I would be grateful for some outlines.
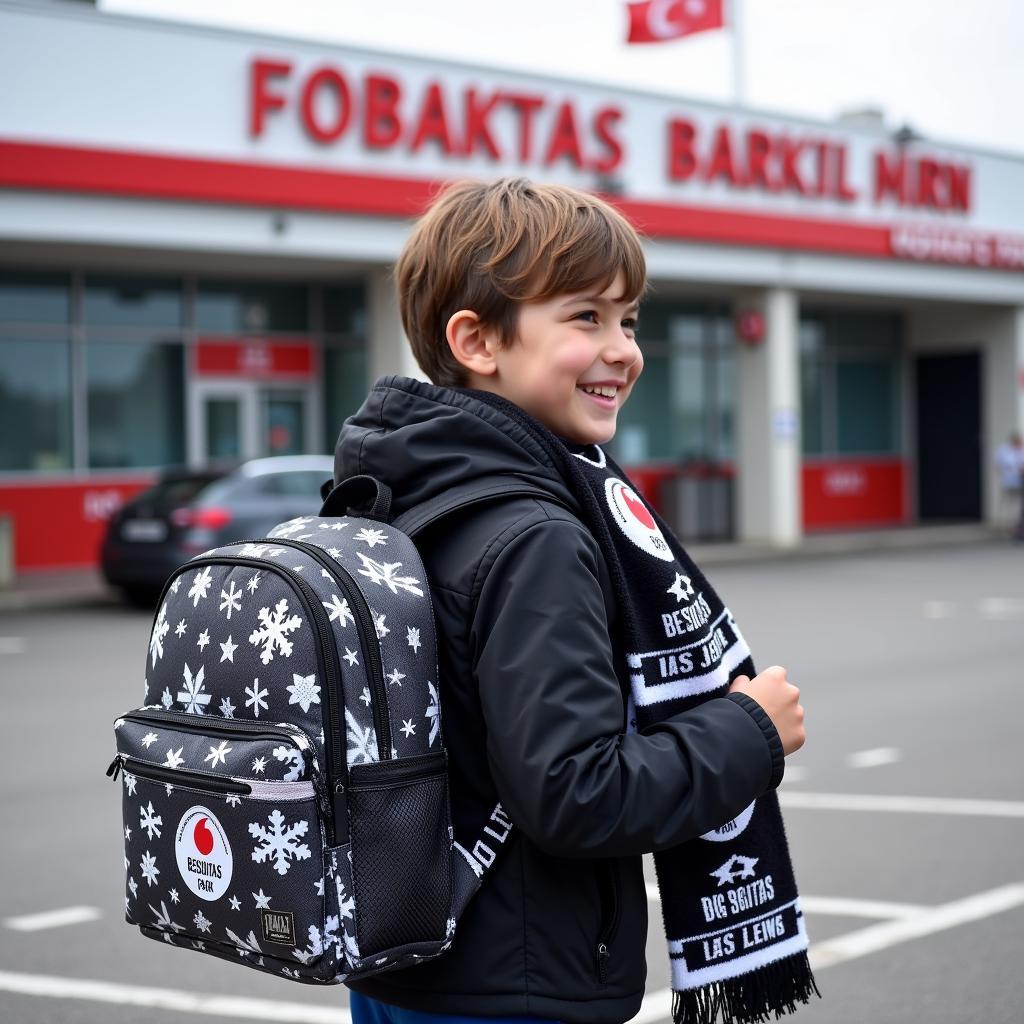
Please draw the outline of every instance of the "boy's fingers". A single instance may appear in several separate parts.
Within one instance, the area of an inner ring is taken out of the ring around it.
[[[730,691],[734,689],[738,686],[744,683],[748,683],[750,680],[748,676],[744,675],[740,675],[735,678],[732,682],[730,686]]]

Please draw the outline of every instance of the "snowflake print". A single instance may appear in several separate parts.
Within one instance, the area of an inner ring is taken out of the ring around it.
[[[193,607],[196,607],[200,599],[206,599],[208,590],[212,583],[211,566],[204,566],[202,570],[196,573],[191,586],[188,592],[187,596],[193,599]]]
[[[161,835],[162,818],[155,814],[155,810],[150,800],[147,807],[140,807],[140,827],[146,830],[150,840]]]
[[[307,844],[295,842],[298,838],[304,836],[308,830],[308,821],[301,820],[285,827],[285,820],[281,811],[275,808],[268,817],[270,829],[256,823],[251,823],[248,827],[249,834],[260,844],[253,849],[252,858],[254,862],[262,863],[269,858],[273,860],[273,866],[279,875],[285,875],[293,861],[308,859],[312,854]]]
[[[201,651],[205,649],[205,646],[210,643],[209,631],[204,629],[197,640],[197,645]]]
[[[179,638],[183,636],[187,630],[187,625],[185,620],[181,619],[177,625],[175,629],[175,633]]]
[[[351,896],[347,895],[344,883],[339,875],[335,878],[338,900],[339,912],[342,919],[352,920],[354,913],[354,900]]]
[[[299,704],[304,713],[308,713],[311,704],[320,704],[320,686],[315,684],[315,674],[304,676],[293,673],[293,683],[285,688],[291,695],[288,705]]]
[[[158,738],[158,734],[149,731],[141,740],[143,745],[147,750]]]
[[[161,900],[161,910],[159,913],[151,904],[149,907],[155,917],[156,926],[162,930],[177,932],[184,931],[184,927],[177,924],[170,919],[165,903]]]
[[[241,611],[241,606],[240,602],[243,592],[241,589],[237,589],[233,580],[229,584],[229,590],[222,589],[220,594],[221,600],[219,607],[220,611],[226,611],[226,618],[230,621],[232,611]]]
[[[304,951],[294,947],[292,951],[293,955],[304,965],[314,958],[321,955],[323,951],[323,942],[320,935],[319,929],[310,924],[308,931],[308,938],[307,947]]]
[[[389,680],[389,685],[396,685],[401,687],[401,680],[406,678],[406,674],[402,673],[396,668],[384,677]]]
[[[156,861],[154,856],[147,850],[143,855],[140,867],[143,878],[147,881],[150,886],[156,884],[157,875],[160,873],[160,869],[156,867]]]
[[[282,538],[291,537],[296,534],[301,533],[312,520],[312,517],[299,517],[276,527],[267,535],[272,538]]]
[[[261,582],[261,575],[258,571],[246,582],[246,589],[249,590],[250,594],[254,594]]]
[[[169,892],[169,896],[174,904],[179,903],[180,899],[179,895],[176,889],[171,889]]]
[[[430,721],[429,746],[433,746],[439,732],[440,722],[440,712],[437,692],[433,684],[428,680],[428,687],[430,702],[426,710],[425,717]]]
[[[270,901],[272,897],[264,893],[262,887],[259,893],[252,893],[255,901],[255,905],[256,909],[269,909]]]
[[[204,666],[200,666],[198,671],[194,678],[186,661],[183,672],[184,689],[177,694],[178,702],[185,704],[185,712],[191,714],[203,714],[205,706],[209,704],[212,696],[203,692],[204,682]]]
[[[260,954],[260,948],[253,931],[251,930],[245,939],[241,938],[230,929],[225,929],[228,936],[235,945],[240,956],[244,957],[253,953]]]
[[[125,828],[125,838],[126,840],[130,840],[131,832],[131,828],[127,826]]]
[[[340,561],[341,555],[341,550],[336,547],[331,547],[326,549],[328,554],[333,558]],[[326,578],[332,578],[331,574],[324,569],[323,574]]]
[[[283,762],[290,762],[291,766],[289,770],[284,776],[282,781],[289,782],[299,780],[304,770],[304,762],[301,753],[294,748],[282,745],[272,750],[272,754],[276,760]]]
[[[372,698],[368,687],[364,687],[360,696],[359,699],[363,701],[368,708],[372,702]]]
[[[258,615],[262,625],[253,631],[248,641],[255,646],[264,645],[259,658],[265,666],[274,658],[275,647],[284,657],[291,656],[293,645],[286,635],[302,626],[302,618],[297,615],[288,616],[288,600],[283,598],[276,604],[273,614],[268,606],[260,609]]]
[[[346,645],[345,650],[345,655],[343,655],[343,659],[351,666],[359,665],[358,658],[358,652],[350,650]]]
[[[347,599],[339,599],[338,594],[332,594],[330,602],[322,602],[322,605],[329,611],[329,621],[338,621],[342,627],[346,626],[349,622],[354,622],[354,617],[349,607]]]
[[[378,585],[386,585],[393,594],[397,594],[401,590],[422,597],[423,591],[419,585],[420,581],[411,576],[398,576],[398,570],[402,567],[402,562],[388,563],[379,562],[361,552],[355,552],[365,567],[357,571]]]
[[[345,713],[349,746],[347,753],[349,766],[378,761],[376,747],[376,738],[372,724],[364,728],[360,726],[348,708],[346,708]]]
[[[206,933],[209,933],[212,922],[204,916],[201,910],[196,912],[193,918],[193,921],[199,931]]]
[[[284,553],[285,549],[265,544],[245,544],[240,553],[241,556],[254,557],[275,557]]]
[[[174,701],[169,689],[166,686],[160,701],[166,709],[170,709]]]
[[[386,618],[386,613],[379,613],[372,609],[370,609],[378,639],[382,639],[390,632],[390,628],[386,626],[385,622]]]
[[[378,544],[385,545],[388,539],[383,530],[368,528],[364,528],[354,535],[354,539],[366,542],[371,549]]]
[[[183,746],[176,751],[172,749],[168,749],[164,766],[172,768],[177,768],[183,763],[184,759],[182,755]]]
[[[130,877],[128,881],[128,887],[131,891],[133,899],[137,894],[138,888],[138,884],[133,877]]]
[[[215,768],[218,763],[226,764],[226,754],[232,751],[233,748],[227,746],[227,740],[222,740],[219,746],[215,747],[211,745],[209,754],[204,758],[204,762],[211,762],[211,768]]]
[[[407,629],[407,645],[415,651],[413,652],[418,654],[419,647],[421,646],[420,635],[420,630],[416,627],[409,626]]]
[[[238,806],[241,801],[241,797],[237,794],[228,794],[226,797],[226,803],[230,806]]]
[[[219,710],[224,718],[233,718],[234,714],[235,708],[229,698],[226,697],[222,699]]]
[[[266,758],[262,757],[258,757],[253,760],[252,767],[252,771],[258,774],[263,774],[266,766]]]
[[[250,698],[245,702],[247,707],[252,706],[254,710],[254,717],[258,718],[261,707],[266,711],[268,708],[268,704],[263,698],[268,695],[269,690],[259,688],[259,680],[255,677],[252,687],[246,689],[245,692]]]
[[[403,725],[401,730],[407,738],[415,734],[415,726],[412,721],[412,719],[404,720],[403,718]]]
[[[123,776],[128,795],[135,795],[135,790],[137,782],[136,776],[124,771]]]
[[[166,601],[161,607],[150,638],[151,667],[155,667],[156,661],[163,656],[163,641],[170,628],[169,624],[166,619]]]
[[[239,645],[233,643],[232,637],[230,634],[226,642],[220,644],[222,654],[220,662],[228,661],[233,663],[233,656]]]
[[[179,575],[174,581],[170,588],[173,593],[177,594],[180,586],[181,581],[181,577]]]
[[[241,907],[241,902],[233,895],[229,898],[229,902],[233,911],[239,911]]]

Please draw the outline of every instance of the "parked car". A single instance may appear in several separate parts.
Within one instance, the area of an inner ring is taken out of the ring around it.
[[[238,540],[262,537],[276,524],[301,515],[315,515],[321,506],[320,485],[333,476],[333,460],[327,456],[280,456],[253,460],[240,464],[164,470],[156,484],[124,505],[110,520],[101,550],[101,570],[107,582],[121,591],[126,600],[134,604],[152,605],[170,574],[189,558],[210,548]]]

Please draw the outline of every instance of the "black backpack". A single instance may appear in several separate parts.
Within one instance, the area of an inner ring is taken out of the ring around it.
[[[143,705],[115,720],[116,756],[107,774],[122,781],[127,921],[149,937],[302,982],[326,985],[407,966],[440,956],[452,943],[457,920],[512,831],[500,805],[484,824],[490,845],[467,850],[455,842],[451,827],[433,617],[428,582],[412,537],[467,505],[527,494],[560,503],[547,492],[509,477],[474,480],[390,520],[391,491],[372,477],[357,475],[327,493],[320,516],[296,518],[273,529],[266,538],[225,545],[200,554],[176,570],[163,589],[149,640]]]

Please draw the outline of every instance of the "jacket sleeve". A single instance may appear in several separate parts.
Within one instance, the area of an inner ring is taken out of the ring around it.
[[[489,764],[499,796],[514,822],[540,847],[559,856],[608,857],[651,852],[679,844],[724,824],[778,781],[781,749],[773,726],[756,703],[716,698],[638,733],[625,733],[623,695],[616,672],[598,566],[599,551],[590,533],[570,520],[550,520],[529,526],[499,550],[481,583],[470,635],[473,666],[486,724]]]

